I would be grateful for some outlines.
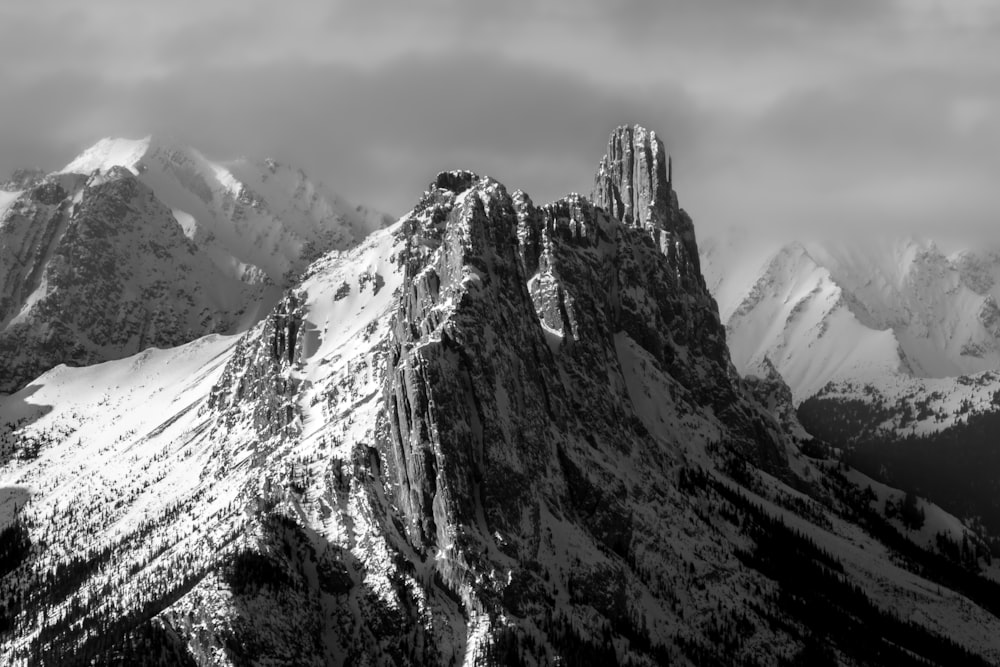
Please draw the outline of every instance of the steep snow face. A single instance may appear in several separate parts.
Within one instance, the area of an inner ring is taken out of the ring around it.
[[[982,313],[995,303],[996,296],[989,291],[982,295],[971,289],[962,276],[969,274],[942,253],[933,242],[910,239],[892,243],[875,239],[861,244],[825,244],[810,247],[810,252],[822,264],[828,267],[835,281],[854,296],[857,315],[871,328],[891,328],[896,332],[905,361],[914,375],[925,377],[944,377],[971,373],[1000,367],[997,332],[984,327]]]
[[[799,401],[815,392],[835,377],[872,377],[897,371],[900,365],[895,337],[890,329],[878,330],[865,327],[853,314],[842,290],[833,280],[829,272],[815,263],[803,246],[795,244],[782,248],[770,261],[727,320],[728,340],[734,364],[748,373],[762,368],[766,358],[772,362],[792,388],[794,400]]]
[[[400,294],[399,237],[392,230],[377,232],[351,253],[324,256],[268,317],[242,338],[210,336],[170,350],[149,350],[130,358],[82,368],[57,367],[14,395],[0,398],[0,517],[61,526],[32,532],[33,544],[50,544],[0,587],[8,604],[12,590],[34,591],[23,603],[67,611],[34,629],[24,626],[0,651],[4,664],[57,664],[68,655],[94,655],[101,640],[72,625],[82,617],[120,623],[122,610],[132,610],[141,625],[156,615],[183,652],[211,664],[242,664],[251,657],[287,664],[343,664],[345,659],[379,653],[388,629],[414,601],[395,577],[407,577],[407,586],[418,586],[399,563],[375,453],[379,429],[389,314]],[[51,592],[43,577],[57,564],[77,564],[66,592]],[[282,576],[262,591],[260,578],[271,572]],[[450,608],[442,623],[461,622],[460,611]],[[406,643],[417,631],[410,627],[396,639]],[[113,590],[98,601],[92,591]],[[254,644],[244,643],[246,632],[258,638]],[[152,655],[141,651],[135,659],[146,662]]]
[[[147,136],[136,140],[107,138],[102,139],[79,155],[64,168],[61,172],[68,173],[90,174],[95,171],[106,171],[115,166],[132,167],[140,161],[153,146],[153,136]]]
[[[4,219],[6,212],[13,204],[17,199],[20,194],[20,191],[10,191],[0,190],[0,222]]]
[[[766,356],[771,359],[792,388],[797,403],[814,394],[830,380],[860,380],[897,372],[920,377],[950,377],[1000,367],[1000,309],[996,308],[998,266],[995,255],[968,251],[945,257],[932,242],[911,240],[889,241],[876,238],[857,242],[793,244],[743,243],[741,239],[721,237],[708,244],[702,258],[708,280],[720,304],[736,366],[741,372],[752,373]]]
[[[147,137],[141,140],[103,139],[66,166],[62,173],[105,172],[117,165],[129,169],[172,210],[190,238],[207,252],[224,272],[238,279],[260,270],[276,284],[287,285],[290,277],[304,269],[309,262],[331,249],[343,250],[356,244],[373,230],[386,226],[392,219],[361,206],[353,206],[310,179],[302,171],[271,160],[258,162],[245,159],[228,162],[213,162],[194,149],[175,146]]]
[[[704,239],[699,243],[701,264],[707,287],[716,299],[721,320],[726,323],[757,280],[771,258],[782,245],[776,240],[753,234],[744,229],[736,228],[724,233]]]

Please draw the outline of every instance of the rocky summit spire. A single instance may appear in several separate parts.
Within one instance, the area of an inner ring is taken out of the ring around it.
[[[651,229],[663,229],[667,220],[670,200],[670,192],[664,146],[655,133],[638,126],[620,126],[611,134],[606,155],[601,162],[596,175],[593,202],[603,208],[612,216],[628,224]]]
[[[697,286],[704,290],[693,226],[690,218],[679,206],[672,185],[672,159],[666,155],[663,143],[655,133],[639,125],[618,127],[611,133],[607,151],[596,172],[593,199],[594,204],[602,208],[611,216],[629,225],[647,230],[657,244],[670,260],[680,282],[687,286]]]

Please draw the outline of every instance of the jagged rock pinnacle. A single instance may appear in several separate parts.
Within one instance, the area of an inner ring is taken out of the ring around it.
[[[612,216],[628,224],[651,229],[665,229],[668,222],[671,186],[668,177],[664,146],[655,133],[637,125],[617,127],[611,134],[606,154],[600,164],[596,175],[593,199],[594,203],[603,208]]]
[[[478,175],[470,171],[464,170],[452,170],[440,172],[433,183],[433,187],[450,191],[456,194],[460,194],[473,186],[479,179]]]
[[[704,289],[693,225],[690,218],[679,206],[672,185],[672,163],[656,133],[639,125],[620,126],[613,131],[609,139],[607,152],[598,166],[592,198],[595,205],[626,224],[647,230],[655,242],[668,257],[681,282],[688,286]]]

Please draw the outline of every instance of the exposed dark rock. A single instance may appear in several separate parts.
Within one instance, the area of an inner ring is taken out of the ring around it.
[[[288,292],[275,308],[271,315],[258,325],[254,335],[241,339],[209,398],[208,407],[217,412],[217,426],[227,427],[241,421],[251,423],[262,440],[280,433],[296,433],[298,428],[299,417],[295,400],[300,382],[288,372],[296,363],[301,355],[304,342],[302,300],[295,292]]]
[[[408,540],[422,555],[434,556],[435,570],[469,610],[488,614],[521,613],[542,603],[540,576],[559,577],[559,572],[535,572],[529,564],[544,561],[543,514],[555,511],[586,530],[598,550],[628,563],[640,549],[656,554],[668,549],[656,527],[659,518],[647,508],[636,513],[632,495],[656,492],[631,478],[619,462],[637,460],[664,475],[680,455],[682,430],[668,437],[649,433],[628,390],[620,347],[633,340],[672,383],[672,400],[684,414],[698,414],[710,407],[723,427],[726,452],[782,475],[786,469],[784,440],[776,421],[752,398],[732,368],[718,314],[701,281],[679,281],[676,263],[685,259],[657,241],[650,228],[617,220],[576,194],[538,209],[522,191],[510,196],[501,184],[463,172],[448,172],[437,179],[398,231],[406,246],[396,259],[404,270],[403,290],[390,325],[388,369],[384,400],[389,427],[382,448]],[[629,624],[625,590],[636,573],[622,566],[602,566],[567,581],[581,604],[590,604],[615,625]],[[513,592],[498,578],[512,559],[521,564]],[[663,185],[655,182],[630,204],[655,213],[659,209],[642,199]]]
[[[698,286],[704,289],[692,220],[678,205],[676,194],[673,189],[670,159],[665,153],[664,146],[655,133],[640,126],[619,126],[610,137],[607,152],[596,173],[593,198],[594,204],[606,210],[610,216],[649,232],[655,243],[667,256],[684,287],[689,289]]]
[[[1000,338],[1000,308],[992,295],[989,295],[984,301],[978,313],[978,319],[985,329],[994,337]]]
[[[450,552],[442,573],[449,585],[462,592],[467,604],[475,604],[463,572],[482,572],[486,562],[479,562],[497,545],[485,544],[479,513],[490,526],[515,540],[531,540],[535,528],[524,516],[537,516],[535,490],[545,472],[552,445],[546,431],[556,409],[549,395],[555,369],[532,308],[517,255],[516,220],[511,199],[501,184],[482,178],[457,197],[452,191],[431,190],[421,207],[422,212],[405,220],[400,233],[409,236],[408,250],[398,260],[406,267],[407,287],[391,326],[390,371],[386,402],[391,432],[389,457],[399,486],[398,500],[409,523],[407,531],[417,548]],[[446,225],[435,223],[446,210]],[[443,304],[454,303],[449,315]],[[428,247],[441,248],[429,255]]]
[[[457,195],[469,189],[478,180],[478,176],[472,172],[461,170],[440,172],[433,185],[435,188],[447,190]]]

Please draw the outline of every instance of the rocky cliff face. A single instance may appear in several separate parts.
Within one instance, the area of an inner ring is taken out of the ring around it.
[[[594,606],[609,623],[627,622],[636,603],[629,591],[643,586],[638,572],[627,565],[640,553],[665,555],[671,550],[662,533],[662,515],[629,499],[650,494],[700,429],[715,427],[722,435],[728,452],[780,472],[785,466],[783,440],[777,427],[735,382],[717,315],[708,309],[688,321],[691,305],[706,294],[686,294],[670,257],[656,243],[656,233],[612,218],[585,199],[574,195],[537,210],[523,192],[511,196],[501,184],[464,171],[442,174],[398,231],[408,239],[399,259],[404,269],[404,290],[390,328],[386,408],[390,429],[384,446],[394,479],[394,495],[405,517],[408,537],[420,553],[434,556],[443,581],[460,595],[466,607],[496,622],[546,608],[546,582],[582,577],[592,590],[578,593],[575,604]],[[642,355],[652,375],[672,389],[664,399],[674,416],[687,415],[691,421],[673,429],[651,424],[659,418],[633,400],[634,356]],[[595,550],[611,558],[575,574],[560,568],[555,546],[543,538],[569,526],[579,529],[584,543],[569,550],[569,558],[588,559]],[[642,462],[656,473],[633,475]],[[706,419],[705,408],[714,409],[718,421]]]
[[[655,133],[637,125],[618,127],[610,137],[607,152],[596,171],[593,199],[595,205],[604,209],[611,217],[649,232],[655,243],[667,257],[683,288],[693,294],[705,290],[705,284],[700,269],[698,252],[692,219],[679,206],[672,182],[672,166],[670,157],[665,154],[664,146]]]

